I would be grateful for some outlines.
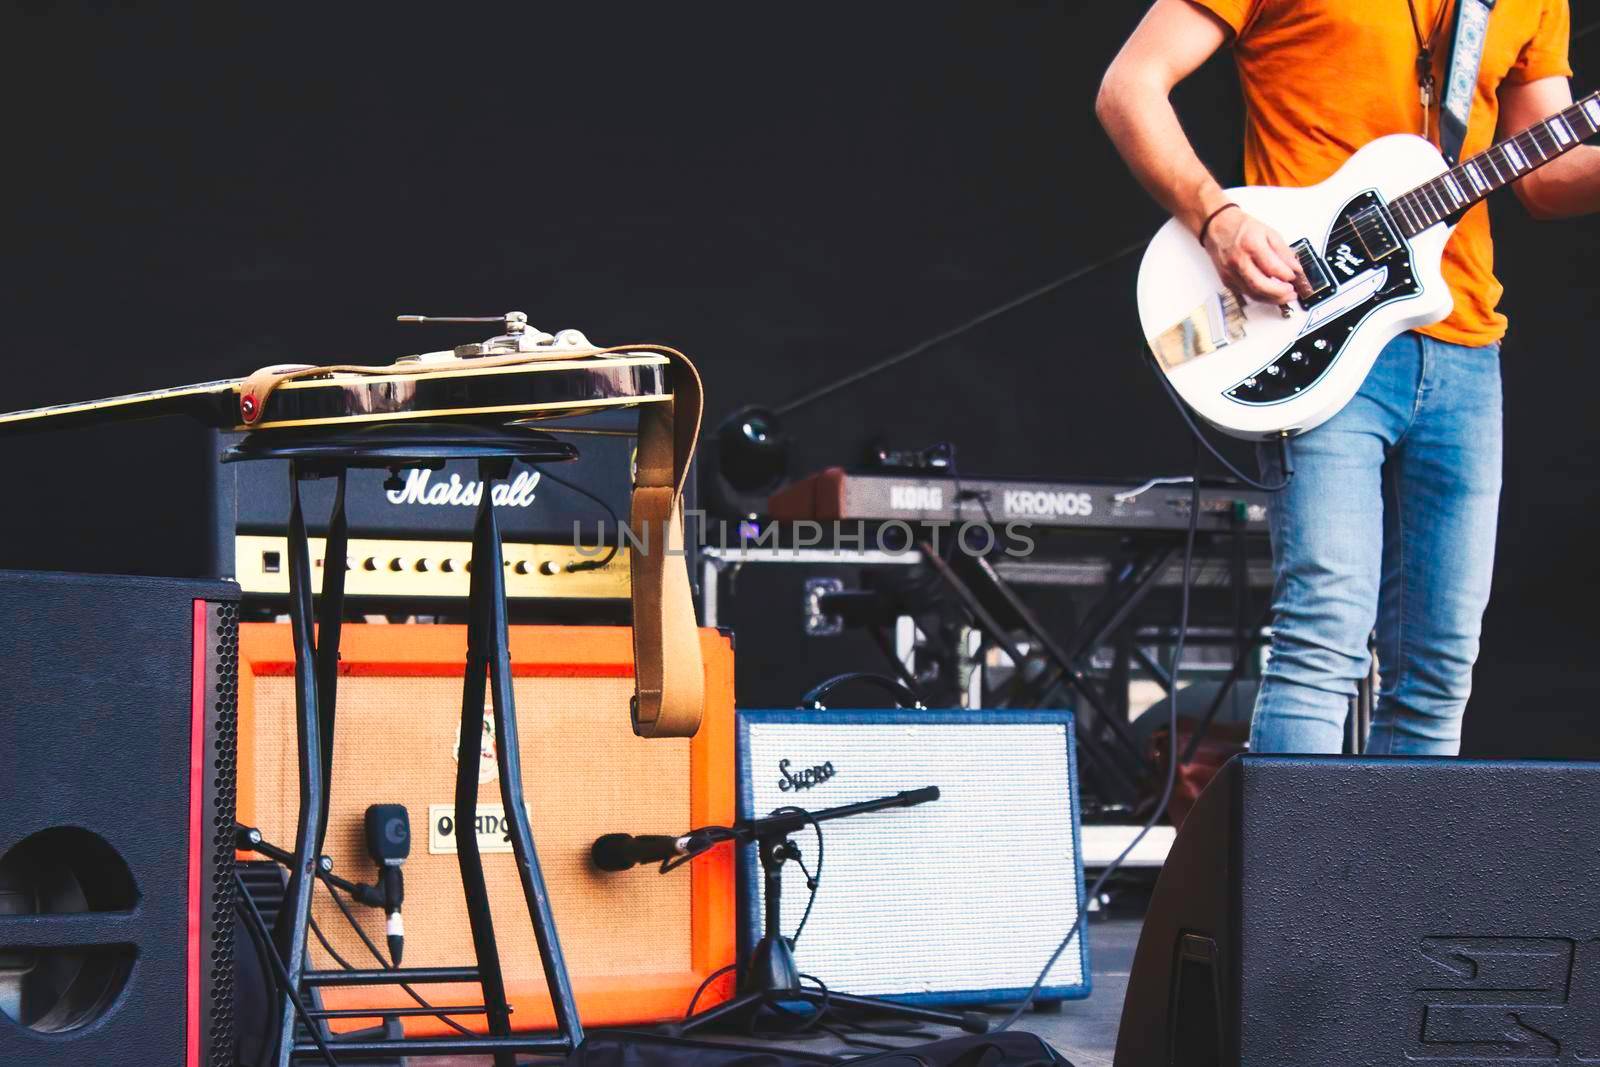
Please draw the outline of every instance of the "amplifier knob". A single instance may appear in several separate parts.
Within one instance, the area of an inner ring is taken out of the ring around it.
[[[378,569],[377,560],[373,557],[366,557],[362,563],[362,569],[369,571],[375,571]]]
[[[515,562],[513,569],[516,574],[521,575],[526,575],[530,573],[531,569],[529,561],[525,560]]]
[[[395,557],[389,561],[388,569],[393,572],[400,572],[406,569],[406,560],[402,557]]]
[[[439,568],[442,573],[453,573],[459,568],[457,563],[454,559],[446,558],[440,562]]]
[[[431,570],[429,562],[426,558],[419,558],[414,565],[415,572],[426,573]]]
[[[540,573],[546,576],[553,576],[559,573],[559,566],[554,560],[547,560],[540,565]]]

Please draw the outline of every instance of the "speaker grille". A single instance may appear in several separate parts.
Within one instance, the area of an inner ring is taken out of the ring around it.
[[[211,699],[210,748],[208,766],[211,772],[211,849],[208,861],[210,883],[210,932],[208,1028],[210,1067],[231,1067],[234,1055],[234,882],[236,786],[238,648],[237,607],[233,604],[213,604],[208,611],[209,634],[206,679]]]
[[[1027,989],[1074,922],[1084,890],[1078,853],[1073,738],[1068,712],[952,711],[740,711],[740,759],[743,815],[758,818],[790,804],[815,811],[930,786],[942,790],[937,802],[821,823],[825,846],[817,900],[795,950],[800,967],[840,992],[951,1002],[999,1001]],[[1044,986],[1048,1000],[1088,995],[1087,960],[1081,934],[1053,967]],[[808,907],[805,874],[797,869],[786,872],[781,908],[785,935],[793,935]],[[747,890],[746,936],[760,937],[762,883],[750,848],[741,873]],[[809,865],[817,861],[816,837],[809,828],[792,836]]]
[[[538,852],[582,1018],[591,1026],[649,1022],[678,1016],[708,974],[734,959],[733,851],[723,848],[664,878],[649,868],[603,875],[589,862],[590,845],[606,832],[677,834],[696,824],[725,824],[733,819],[732,650],[725,637],[702,631],[708,693],[704,723],[696,738],[641,740],[630,731],[631,635],[624,627],[516,627],[509,632],[526,798]],[[364,846],[363,813],[373,803],[406,805],[414,834],[405,877],[405,966],[460,966],[474,959],[454,840],[454,792],[466,634],[458,625],[346,625],[343,635],[327,852],[341,876],[370,885],[377,871]],[[239,813],[275,844],[292,843],[299,802],[292,643],[282,623],[241,626]],[[499,830],[501,786],[492,757],[481,770],[480,813],[485,826],[484,867],[504,972],[518,1030],[548,1028],[553,1019],[535,940],[508,841]],[[336,952],[359,966],[377,963],[321,885],[314,895],[313,915]],[[395,988],[324,989],[328,1009],[410,1005]],[[475,986],[432,986],[437,1002],[474,1003]],[[356,905],[352,915],[382,945],[383,913]],[[449,1032],[434,1018],[407,1018],[406,1031],[418,1035]],[[318,969],[339,966],[313,939],[308,958]],[[731,982],[714,984],[700,1003],[712,1005],[731,993]],[[486,752],[497,747],[492,725],[483,728]],[[463,1017],[463,1026],[482,1027],[482,1017]],[[350,1027],[370,1026],[370,1020],[340,1020]]]

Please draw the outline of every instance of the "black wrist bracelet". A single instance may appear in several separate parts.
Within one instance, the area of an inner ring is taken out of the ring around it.
[[[1206,238],[1210,227],[1215,219],[1230,208],[1239,208],[1235,202],[1228,202],[1213,211],[1205,220],[1200,229],[1198,237],[1199,242],[1204,248]]]

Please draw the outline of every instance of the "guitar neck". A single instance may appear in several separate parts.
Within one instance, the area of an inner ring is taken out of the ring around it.
[[[101,423],[142,419],[177,414],[188,415],[208,424],[223,428],[232,426],[236,420],[233,416],[234,396],[241,379],[228,379],[180,387],[163,389],[96,400],[0,413],[0,436],[51,430]]]
[[[1550,162],[1600,131],[1600,91],[1580,100],[1564,110],[1466,160],[1437,177],[1390,201],[1390,212],[1407,238],[1460,214],[1496,190]]]

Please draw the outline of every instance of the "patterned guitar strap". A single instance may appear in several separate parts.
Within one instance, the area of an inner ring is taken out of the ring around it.
[[[1495,0],[1459,0],[1451,57],[1447,72],[1439,119],[1440,148],[1448,164],[1453,167],[1460,161],[1482,58],[1488,26]]]
[[[634,535],[629,544],[636,691],[630,707],[634,732],[640,737],[687,737],[698,732],[704,704],[704,676],[699,634],[685,559],[682,496],[699,435],[703,411],[703,386],[696,367],[682,352],[661,346],[632,345],[580,353],[519,353],[473,359],[472,367],[479,369],[620,353],[654,352],[670,359],[672,394],[669,400],[641,404],[636,462],[629,522]],[[272,392],[286,381],[337,373],[376,376],[417,374],[417,364],[384,366],[337,365],[318,367],[300,365],[267,367],[246,378],[240,389],[240,419],[247,428],[259,421]]]

